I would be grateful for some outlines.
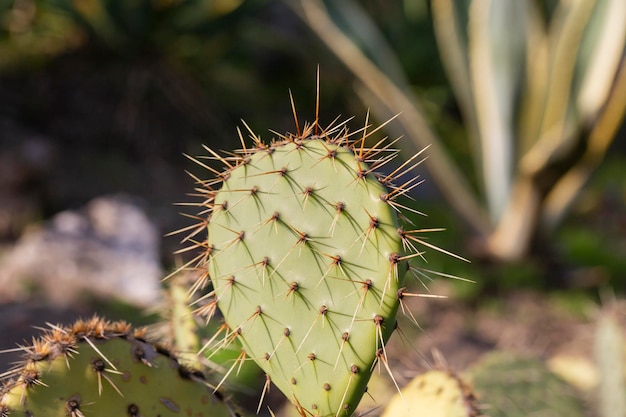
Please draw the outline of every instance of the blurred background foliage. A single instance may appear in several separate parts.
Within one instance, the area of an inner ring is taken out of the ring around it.
[[[429,268],[475,280],[477,284],[456,289],[469,296],[524,287],[589,291],[606,286],[626,290],[626,184],[623,116],[626,85],[623,0],[433,1],[199,0],[0,0],[0,177],[0,189],[6,197],[0,223],[3,242],[13,241],[29,225],[102,194],[122,191],[144,197],[163,234],[187,224],[172,205],[194,189],[184,170],[204,175],[182,156],[202,154],[201,144],[224,150],[239,146],[236,129],[242,119],[265,140],[274,136],[268,131],[294,131],[287,91],[291,91],[301,119],[314,119],[316,67],[321,71],[322,124],[355,114],[353,129],[359,129],[369,108],[378,124],[399,113],[386,130],[391,137],[404,136],[401,147],[408,153],[429,145],[429,160],[415,171],[428,180],[414,191],[412,205],[429,216],[414,220],[419,228],[445,227],[448,231],[430,235],[429,241],[472,260],[471,265],[428,251]],[[165,263],[173,264],[172,251],[179,247],[174,237],[162,247]],[[550,194],[562,184],[566,194]]]

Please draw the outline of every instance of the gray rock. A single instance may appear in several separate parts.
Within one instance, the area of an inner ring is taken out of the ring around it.
[[[157,230],[136,201],[127,196],[107,196],[92,200],[82,210],[61,212],[47,223],[26,232],[14,246],[0,255],[0,301],[16,301],[30,297],[34,293],[59,306],[65,306],[87,293],[98,297],[115,298],[140,306],[148,306],[160,299],[160,280],[162,273],[159,257],[159,236]]]

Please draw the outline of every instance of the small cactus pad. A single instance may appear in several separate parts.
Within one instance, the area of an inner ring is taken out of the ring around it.
[[[387,146],[365,148],[365,135],[353,140],[344,127],[325,129],[320,134],[316,123],[305,128],[303,134],[283,136],[267,146],[253,135],[256,146],[222,157],[210,151],[227,166],[216,180],[203,182],[209,203],[207,254],[208,271],[214,290],[210,295],[225,317],[223,345],[238,336],[247,355],[257,362],[276,386],[297,406],[302,415],[323,416],[351,415],[365,391],[374,362],[386,360],[384,345],[395,328],[408,258],[415,256],[413,242],[418,239],[399,227],[397,196],[403,194],[415,185],[415,177],[400,187],[393,184],[397,177],[411,168],[403,165],[387,177],[373,172],[390,161],[398,153]]]
[[[545,364],[539,359],[506,352],[495,351],[484,355],[478,362],[470,367],[467,372],[479,399],[485,406],[489,416],[494,417],[551,416],[556,417],[581,417],[585,415],[585,408],[578,392],[563,380],[549,371]]]
[[[125,416],[132,417],[193,415],[198,416],[218,416],[231,417],[236,415],[227,403],[204,380],[200,373],[182,367],[167,350],[146,342],[141,331],[133,330],[125,323],[111,323],[98,318],[87,321],[79,321],[68,327],[53,327],[33,342],[32,346],[24,347],[25,357],[23,362],[3,376],[8,379],[0,392],[0,411],[2,416],[57,417],[96,417]]]
[[[430,417],[475,417],[479,415],[473,394],[469,387],[455,375],[441,370],[431,370],[414,378],[411,382],[392,398],[381,417],[407,417],[424,415]]]

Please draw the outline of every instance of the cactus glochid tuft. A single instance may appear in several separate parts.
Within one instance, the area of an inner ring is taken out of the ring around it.
[[[147,342],[143,330],[136,330],[122,322],[111,322],[95,317],[90,320],[80,320],[68,327],[52,326],[29,346],[23,348],[25,360],[1,376],[4,383],[0,393],[0,416],[58,417],[161,416],[179,416],[182,409],[187,415],[202,416],[234,417],[238,415],[217,391],[205,381],[201,373],[180,365],[168,348]]]
[[[368,125],[356,132],[349,132],[345,122],[322,128],[318,120],[301,128],[296,117],[296,134],[282,135],[266,144],[248,128],[253,143],[249,148],[239,131],[243,149],[221,154],[208,148],[208,159],[223,163],[223,171],[197,161],[213,173],[214,178],[197,182],[204,201],[200,205],[203,211],[201,224],[192,230],[189,240],[204,250],[200,264],[206,273],[193,287],[197,290],[212,286],[204,295],[204,311],[211,318],[218,307],[226,322],[206,347],[217,351],[238,337],[245,351],[231,369],[236,369],[247,356],[257,362],[271,381],[294,403],[302,416],[348,416],[355,410],[377,361],[388,368],[385,344],[396,326],[396,315],[405,294],[404,281],[410,259],[422,255],[415,247],[424,242],[418,236],[421,231],[402,227],[406,211],[417,212],[400,204],[398,197],[406,196],[420,181],[409,173],[419,162],[419,153],[393,169],[392,162],[399,152],[384,139],[370,147]],[[207,229],[207,240],[196,244],[193,236]]]

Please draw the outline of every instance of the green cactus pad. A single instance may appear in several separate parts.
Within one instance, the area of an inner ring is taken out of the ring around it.
[[[25,361],[6,375],[9,379],[0,393],[0,409],[3,416],[58,417],[107,417],[114,416],[145,417],[150,416],[171,417],[184,415],[233,417],[237,415],[224,400],[219,392],[215,392],[204,380],[200,373],[182,367],[169,351],[145,341],[142,331],[134,331],[126,323],[112,323],[95,318],[89,321],[80,321],[69,327],[53,327],[29,347],[25,347]]]
[[[430,417],[474,417],[479,415],[473,394],[469,387],[455,375],[441,370],[431,370],[414,378],[402,391],[394,396],[385,409],[381,417],[406,417],[423,415]]]
[[[470,367],[467,372],[479,399],[484,404],[490,417],[512,417],[539,416],[562,417],[581,417],[585,415],[585,407],[580,394],[571,386],[550,371],[541,360],[512,353],[496,351],[485,355],[475,364]]]
[[[214,288],[212,295],[226,322],[227,330],[216,346],[228,344],[235,337],[240,339],[246,354],[257,362],[276,386],[297,406],[302,415],[322,416],[351,415],[365,391],[374,362],[386,360],[383,346],[395,328],[408,258],[415,256],[412,236],[398,227],[400,207],[393,199],[412,187],[414,178],[402,186],[394,186],[395,173],[385,176],[375,174],[374,170],[389,162],[397,153],[386,146],[366,149],[364,139],[352,140],[345,129],[329,129],[315,135],[316,123],[302,134],[285,136],[267,146],[254,136],[255,147],[222,158],[211,152],[227,166],[215,181],[203,182],[209,203],[207,254],[208,272]]]

